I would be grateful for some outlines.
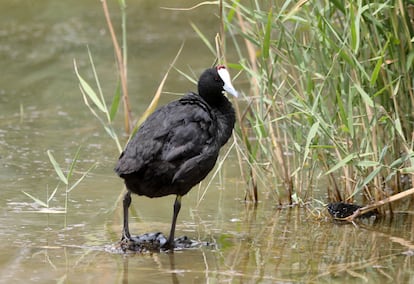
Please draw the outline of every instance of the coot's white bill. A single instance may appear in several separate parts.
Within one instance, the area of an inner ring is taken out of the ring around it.
[[[238,97],[238,93],[233,86],[231,82],[230,76],[228,71],[227,70],[224,66],[218,66],[217,69],[217,71],[221,79],[223,80],[224,84],[223,89],[228,93],[236,97]]]

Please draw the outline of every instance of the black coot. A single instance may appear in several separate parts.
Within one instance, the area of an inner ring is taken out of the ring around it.
[[[176,220],[181,206],[181,197],[187,193],[192,187],[204,179],[215,165],[220,149],[230,138],[235,122],[235,112],[229,100],[223,95],[223,90],[237,97],[237,93],[231,83],[229,74],[224,66],[218,66],[204,71],[198,80],[198,94],[191,92],[181,98],[158,109],[148,117],[128,144],[119,159],[115,171],[125,182],[128,192],[124,195],[123,206],[124,221],[123,225],[122,240],[129,240],[128,211],[131,201],[131,192],[140,195],[144,195],[150,198],[176,194],[171,229],[165,248],[173,249]]]

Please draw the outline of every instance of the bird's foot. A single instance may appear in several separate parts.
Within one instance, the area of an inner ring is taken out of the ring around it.
[[[167,241],[162,245],[160,247],[162,251],[174,251],[175,246],[175,242],[174,241],[170,242],[172,241]]]
[[[176,249],[180,250],[181,249],[193,248],[198,246],[202,245],[202,243],[192,240],[186,236],[182,236],[177,238],[172,241],[170,240],[165,243],[161,248],[164,251],[173,251]],[[207,243],[206,243],[207,245],[209,244]]]
[[[121,239],[119,243],[120,246],[123,251],[125,252],[133,245],[134,241],[129,232],[127,232],[123,231],[122,234]]]
[[[130,232],[129,231],[128,226],[124,226],[123,230],[122,231],[121,241],[128,240],[132,239],[131,238]]]
[[[121,239],[119,243],[123,251],[126,252],[128,251],[133,252],[157,251],[164,250],[163,248],[167,241],[167,239],[160,231],[155,233],[148,233],[140,235],[133,236],[129,236],[125,234],[123,234]]]
[[[125,253],[129,253],[133,252],[138,253],[149,252],[162,252],[171,253],[175,250],[179,250],[198,247],[203,246],[213,246],[215,245],[205,242],[200,242],[192,240],[185,236],[180,237],[173,240],[173,242],[169,242],[167,238],[160,232],[154,233],[148,233],[140,235],[128,236],[123,235],[118,243],[114,246],[113,251],[116,251]]]

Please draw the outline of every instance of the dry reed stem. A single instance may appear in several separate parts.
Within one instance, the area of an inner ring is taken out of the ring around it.
[[[117,40],[116,36],[110,17],[109,11],[106,0],[101,0],[105,17],[112,40],[117,60],[118,67],[120,74],[121,85],[123,96],[122,96],[124,104],[124,115],[125,131],[129,134],[132,130],[130,121],[132,121],[131,117],[131,113],[128,94],[127,85],[126,67],[123,61],[123,58],[120,47]]]
[[[248,53],[249,59],[249,61],[254,74],[258,74],[256,51],[254,46],[253,45],[248,39],[244,38],[244,42]],[[248,28],[239,10],[239,6],[238,8],[237,6],[235,15],[236,14],[242,34],[248,34]],[[251,85],[253,86],[253,90],[254,96],[258,96],[259,94],[259,84],[255,75],[251,79]]]
[[[252,187],[253,185],[253,194],[250,192],[246,193],[245,200],[248,196],[252,202],[258,202],[258,198],[257,185],[255,171],[252,166],[249,165],[250,169],[249,171]],[[256,52],[254,47],[252,43],[245,38],[244,42],[249,55],[249,60],[252,66],[254,73],[257,74]],[[248,138],[248,133],[246,128],[242,122],[242,118],[240,114],[240,109],[236,103],[235,109],[240,123],[241,135],[245,146],[249,145]],[[247,30],[245,22],[243,19],[238,6],[235,14],[239,23],[241,29],[244,34]],[[254,96],[258,96],[259,92],[259,87],[258,82],[256,77],[252,77],[251,85],[253,86],[253,90]],[[247,109],[251,111],[251,105],[250,103]]]
[[[218,61],[223,63],[227,66],[227,61],[225,55],[225,38],[224,9],[223,0],[220,0],[218,4],[219,4],[219,15],[220,19],[219,24],[219,32],[215,38],[215,42],[217,57]],[[244,144],[247,145],[247,140],[248,138],[247,131],[242,122],[243,120],[243,116],[241,113],[240,108],[237,102],[235,102],[234,106],[237,118],[239,122],[240,127],[243,140]],[[256,181],[255,175],[254,175],[252,167],[250,167],[250,180],[252,182],[253,190],[253,196],[250,191],[249,194],[246,192],[245,200],[249,195],[249,199],[256,203],[258,202],[257,186]],[[249,180],[247,179],[242,167],[241,168],[242,163],[242,159],[239,151],[236,151],[240,167],[242,179],[247,185],[249,182]]]
[[[398,200],[403,198],[414,194],[414,188],[412,188],[394,195],[376,202],[373,204],[368,205],[357,210],[351,215],[345,218],[337,218],[335,219],[351,222],[357,217],[362,215],[375,209],[379,207]]]
[[[271,143],[272,141],[274,151],[273,151],[278,163],[281,167],[278,169],[281,169],[283,178],[285,184],[288,188],[289,194],[289,204],[293,204],[292,196],[293,190],[293,184],[291,176],[287,162],[284,161],[283,150],[283,148],[281,144],[277,139],[272,125],[270,125],[269,128],[269,133],[271,137]],[[279,204],[281,204],[281,200],[279,200]]]
[[[176,11],[189,11],[194,10],[202,6],[209,5],[215,5],[219,3],[221,6],[222,4],[222,0],[220,0],[220,4],[219,1],[205,1],[192,6],[187,8],[168,7],[160,7],[160,9]]]
[[[169,73],[174,66],[184,46],[184,43],[183,43],[177,53],[172,62],[169,66],[163,78],[158,86],[157,90],[151,101],[149,105],[140,118],[139,118],[132,131],[132,134],[133,134],[137,131],[139,127],[148,117],[152,112],[154,112],[158,104],[160,96],[161,96],[163,88],[169,74]],[[131,140],[133,135],[130,138]]]

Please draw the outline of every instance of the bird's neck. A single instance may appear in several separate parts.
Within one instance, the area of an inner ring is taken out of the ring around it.
[[[215,106],[212,106],[213,113],[217,116],[217,120],[219,132],[220,144],[223,145],[227,142],[231,135],[234,127],[235,121],[235,112],[230,102],[227,98],[223,96],[221,102]]]

